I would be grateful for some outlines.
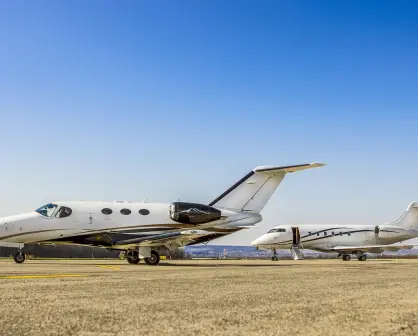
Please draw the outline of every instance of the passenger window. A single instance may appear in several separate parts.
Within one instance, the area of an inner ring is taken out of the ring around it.
[[[112,210],[108,208],[105,208],[100,211],[105,215],[109,215],[112,214],[113,211]]]
[[[67,217],[71,215],[72,211],[70,208],[66,207],[64,207],[64,206],[60,208],[56,216],[58,218],[63,218]]]
[[[131,214],[131,210],[125,208],[120,210],[121,214],[126,215],[127,215]]]
[[[147,209],[140,209],[139,212],[139,214],[144,215],[149,215],[150,213],[151,212]]]

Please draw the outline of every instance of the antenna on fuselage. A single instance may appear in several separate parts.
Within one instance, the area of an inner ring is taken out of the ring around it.
[[[146,203],[147,197],[145,197],[143,201],[142,202],[142,203]]]

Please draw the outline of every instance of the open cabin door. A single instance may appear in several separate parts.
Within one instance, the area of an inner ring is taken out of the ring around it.
[[[292,244],[295,245],[299,245],[301,240],[300,232],[298,227],[292,227],[292,232],[293,240]]]
[[[296,260],[304,259],[304,256],[302,250],[301,241],[301,237],[300,232],[298,227],[292,227],[292,241],[291,254],[293,259]]]

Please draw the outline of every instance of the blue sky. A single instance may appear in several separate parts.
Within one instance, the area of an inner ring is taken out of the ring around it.
[[[179,199],[207,203],[255,166],[296,164],[315,161],[328,163],[327,167],[290,175],[283,182],[263,212],[264,219],[260,229],[231,236],[221,243],[245,244],[274,225],[317,223],[379,223],[396,219],[411,200],[418,200],[417,154],[418,134],[418,3],[411,1],[217,1],[6,1],[0,2],[0,173],[0,216],[31,210],[50,200],[111,200],[120,199],[170,202]]]

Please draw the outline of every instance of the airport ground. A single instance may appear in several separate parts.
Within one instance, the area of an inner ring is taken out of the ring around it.
[[[120,260],[29,260],[19,266],[11,260],[0,260],[0,335],[164,335],[168,334],[185,335],[418,335],[418,260],[381,260],[355,261],[346,262],[335,260],[267,261],[196,260],[184,261],[164,261],[158,266],[132,265]]]

